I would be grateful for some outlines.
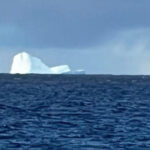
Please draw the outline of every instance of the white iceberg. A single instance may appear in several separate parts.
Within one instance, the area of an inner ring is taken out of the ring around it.
[[[12,74],[32,74],[30,73],[39,74],[85,74],[85,71],[83,70],[77,70],[73,72],[68,65],[63,65],[52,67],[50,67],[43,63],[39,58],[35,57],[32,56],[25,52],[21,52],[23,53],[20,53],[14,56],[10,72]]]
[[[43,74],[50,74],[51,72],[48,66],[43,63],[40,59],[29,55],[29,54],[25,52],[21,52],[23,53],[20,53],[14,56],[12,65],[10,73],[13,74],[19,73],[20,74],[36,73]]]
[[[21,52],[23,53],[20,53],[14,56],[12,64],[10,73],[13,74],[19,73],[20,74],[28,74],[32,73],[39,74],[60,74],[67,73],[71,71],[68,65],[63,65],[50,68],[39,59],[40,58],[34,57],[25,52]]]

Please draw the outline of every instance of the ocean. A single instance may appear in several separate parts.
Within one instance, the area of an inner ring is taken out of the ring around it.
[[[150,76],[124,76],[102,75],[23,75],[17,75],[1,74],[0,77],[0,150],[79,150],[150,150]]]

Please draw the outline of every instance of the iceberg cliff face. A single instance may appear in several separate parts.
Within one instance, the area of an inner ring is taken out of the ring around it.
[[[25,52],[21,52],[23,53],[20,53],[15,56],[14,56],[12,65],[10,73],[13,74],[19,73],[20,74],[36,73],[43,74],[47,74],[51,73],[49,67],[43,63],[40,59],[29,55],[29,54]]]

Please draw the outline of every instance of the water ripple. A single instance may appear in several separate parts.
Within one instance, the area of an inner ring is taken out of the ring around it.
[[[150,76],[122,76],[77,76],[63,75],[65,76],[53,75],[54,76],[46,75],[6,75],[0,75],[0,149],[16,149],[23,150],[21,149],[42,150],[125,150],[150,150]]]

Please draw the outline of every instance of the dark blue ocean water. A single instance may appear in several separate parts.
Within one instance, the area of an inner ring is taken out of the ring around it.
[[[109,75],[91,76],[82,75],[84,76],[58,75],[13,75],[1,74],[0,77],[0,150],[19,150],[97,150],[150,150],[150,76],[113,76]]]

